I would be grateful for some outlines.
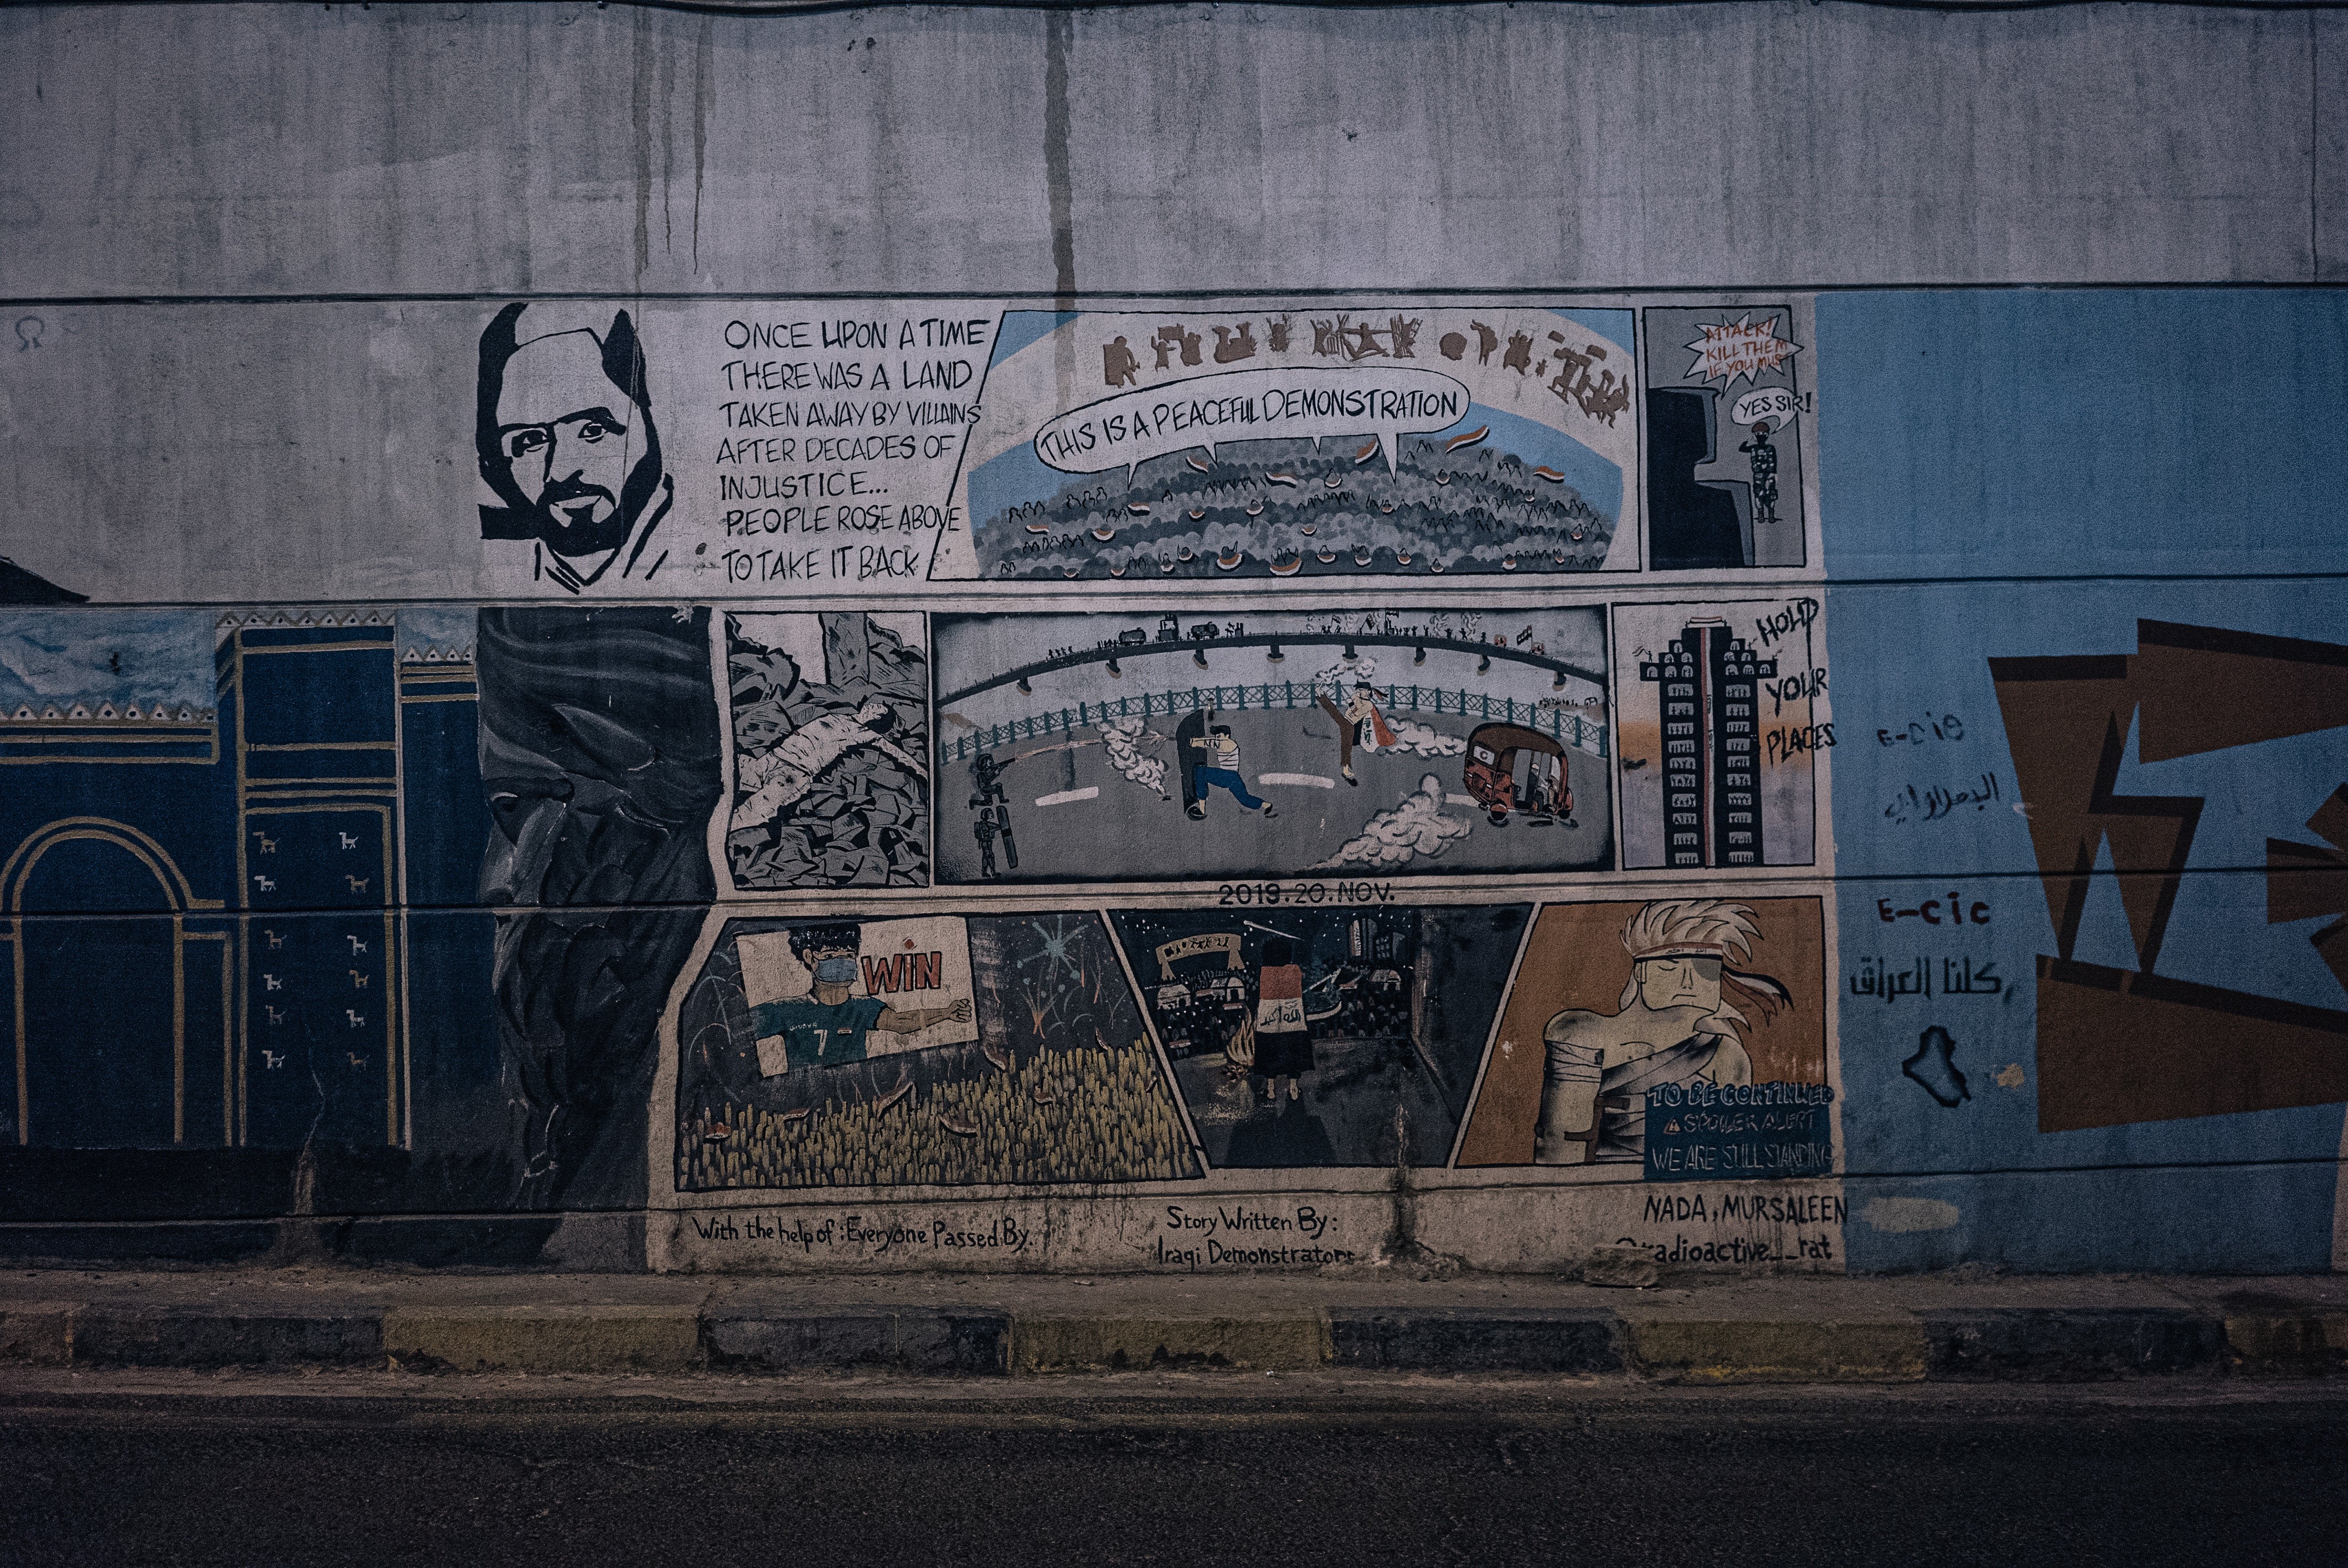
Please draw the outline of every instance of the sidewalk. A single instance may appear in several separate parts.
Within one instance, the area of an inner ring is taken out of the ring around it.
[[[2348,1276],[1686,1276],[1641,1290],[1523,1276],[1470,1276],[1443,1281],[1354,1276],[467,1276],[296,1269],[174,1273],[30,1271],[0,1277],[0,1366],[338,1367],[440,1371],[809,1373],[860,1368],[918,1374],[1041,1374],[1157,1366],[1614,1375],[1665,1383],[2078,1381],[2151,1375],[2301,1377],[2348,1371]]]

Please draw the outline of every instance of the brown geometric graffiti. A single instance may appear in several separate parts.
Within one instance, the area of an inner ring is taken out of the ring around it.
[[[2199,797],[2118,795],[2114,789],[2140,695],[2127,656],[1993,659],[1989,661],[2012,751],[2019,797],[2027,804],[2031,834],[2056,935],[2058,956],[2068,959],[2074,950],[2100,846],[2108,842],[2139,964],[2147,972],[2154,968],[2203,805]]]
[[[2128,662],[2142,702],[2138,737],[2139,759],[2147,764],[2314,733],[2348,723],[2348,647],[2311,641],[2153,620],[2138,620],[2139,652]]]
[[[2343,917],[2312,934],[2309,940],[2337,979],[2348,988],[2348,784],[2333,791],[2305,825],[2325,843],[2317,846],[2272,837],[2268,840],[2267,917],[2270,924],[2294,922],[2330,915]]]
[[[2162,761],[2348,725],[2348,647],[2157,620],[2139,620],[2137,654],[1989,660],[2058,949],[2040,958],[2037,1030],[2042,1132],[2327,1102],[2348,1098],[2348,1013],[2154,975],[2203,804],[2199,797],[2119,795],[2114,787],[2132,728],[2140,762]],[[2342,791],[2309,823],[2333,849],[2269,841],[2269,921],[2348,913],[2342,866],[2348,864],[2348,790]],[[2106,844],[2139,964],[2134,972],[2073,959],[2099,852]],[[2326,962],[2348,985],[2348,918],[2312,938]]]
[[[2337,1102],[2348,1097],[2348,1013],[2138,972],[2042,956],[2038,964],[2037,1027],[2039,1129],[2048,1132]]]

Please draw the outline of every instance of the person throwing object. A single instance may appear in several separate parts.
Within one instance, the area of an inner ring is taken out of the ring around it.
[[[1193,797],[1187,809],[1189,816],[1202,821],[1206,816],[1206,797],[1214,787],[1226,788],[1243,809],[1261,812],[1267,819],[1277,815],[1272,805],[1251,793],[1240,770],[1241,752],[1229,725],[1213,725],[1208,734],[1191,739]]]

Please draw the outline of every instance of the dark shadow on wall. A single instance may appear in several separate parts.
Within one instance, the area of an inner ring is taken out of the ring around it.
[[[716,889],[703,835],[723,793],[717,709],[710,674],[708,610],[654,608],[555,609],[483,609],[478,622],[481,776],[494,822],[479,884],[484,903],[537,907],[538,912],[498,917],[493,973],[515,1174],[507,1204],[533,1209],[639,1206],[646,1200],[647,1110],[656,1058],[655,1024]]]
[[[1714,393],[1704,390],[1655,388],[1648,391],[1649,564],[1654,570],[1739,568],[1750,565],[1734,494],[1695,479],[1694,470],[1715,458]]]
[[[0,605],[41,605],[87,602],[88,596],[64,589],[21,567],[9,558],[0,555]]]

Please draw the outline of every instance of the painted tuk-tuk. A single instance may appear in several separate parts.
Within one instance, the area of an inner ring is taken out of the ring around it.
[[[1486,810],[1493,825],[1503,825],[1513,812],[1538,822],[1559,821],[1568,827],[1579,826],[1572,817],[1573,804],[1563,747],[1557,740],[1529,728],[1502,722],[1480,725],[1468,738],[1465,772],[1466,791]]]

